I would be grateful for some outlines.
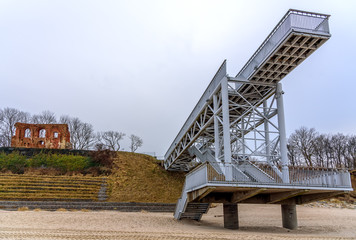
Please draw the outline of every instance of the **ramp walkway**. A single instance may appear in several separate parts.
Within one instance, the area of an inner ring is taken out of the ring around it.
[[[331,37],[329,30],[329,15],[290,9],[285,15],[235,77],[229,76],[226,71],[226,61],[224,61],[165,154],[164,165],[167,170],[188,172],[181,197],[178,201],[174,215],[176,219],[188,218],[199,220],[208,210],[210,203],[224,202],[224,222],[226,228],[238,229],[237,212],[237,203],[258,203],[281,204],[282,210],[283,226],[292,229],[297,226],[295,205],[330,197],[352,190],[349,172],[341,169],[323,169],[289,166],[284,115],[282,79]]]

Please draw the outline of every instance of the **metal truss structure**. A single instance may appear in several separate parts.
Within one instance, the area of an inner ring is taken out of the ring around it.
[[[236,108],[236,105],[240,105],[247,104],[256,109],[267,99],[272,96],[271,89],[276,88],[277,84],[291,71],[325,42],[331,36],[329,32],[328,21],[329,15],[319,14],[293,10],[289,10],[245,65],[235,78],[229,77],[226,72],[226,62],[223,63],[175,139],[165,155],[165,166],[167,170],[189,171],[196,163],[192,161],[192,157],[188,150],[191,146],[204,143],[211,144],[215,144],[215,139],[214,126],[220,125],[223,118],[217,115],[222,115],[222,102],[231,105],[235,104],[235,107],[229,109],[227,104],[224,113],[230,115],[231,121],[224,125],[227,136],[230,131],[230,122],[236,124],[243,124],[242,119],[247,120],[252,118],[248,116],[251,111],[244,107]],[[221,106],[217,106],[214,112],[214,94],[217,102],[219,99]],[[224,146],[227,148],[227,141],[233,142],[238,141],[234,139],[228,140],[226,137]],[[229,150],[224,158],[230,158]],[[243,131],[243,133],[248,133],[251,131]],[[216,121],[220,118],[220,123]]]
[[[253,197],[261,196],[258,199],[268,196],[264,203],[277,203],[290,197],[294,204],[306,201],[295,197],[313,189],[309,193],[318,194],[327,192],[332,193],[351,190],[350,178],[345,171],[296,169],[288,165],[287,144],[284,114],[283,95],[281,80],[331,37],[328,23],[329,15],[313,13],[295,10],[289,10],[241,70],[235,77],[229,76],[226,71],[226,60],[222,64],[166,153],[164,163],[166,170],[179,171],[190,171],[187,175],[182,195],[177,204],[175,216],[178,220],[183,217],[189,202],[213,202],[228,193],[242,191],[245,197],[237,196],[238,202],[258,201]],[[271,196],[283,188],[285,192],[282,199],[270,201]],[[200,219],[201,215],[197,214],[191,218]],[[230,196],[229,201],[234,198]]]

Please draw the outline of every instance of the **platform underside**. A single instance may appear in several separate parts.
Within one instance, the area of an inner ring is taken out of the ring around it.
[[[187,193],[188,202],[207,203],[236,203],[243,204],[241,203],[258,204],[304,204],[345,194],[347,192],[351,190],[349,188],[341,189],[322,188],[299,186],[293,187],[269,186],[265,185],[265,186],[254,187],[247,184],[238,186],[217,184],[208,184],[200,189],[197,189]]]

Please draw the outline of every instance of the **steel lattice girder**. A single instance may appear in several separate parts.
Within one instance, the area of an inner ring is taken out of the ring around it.
[[[235,91],[231,91],[231,86],[228,95],[228,102],[241,106],[245,101],[253,105],[261,105],[261,100],[267,96],[272,96],[273,86],[280,81],[291,71],[303,61],[326,41],[330,38],[328,23],[329,15],[318,14],[294,10],[290,10],[281,20],[262,44],[257,50],[235,78],[230,78],[226,73],[226,61],[224,61],[196,106],[168,150],[165,156],[165,168],[169,170],[187,171],[194,167],[193,158],[188,151],[189,147],[197,142],[202,141],[214,141],[214,112],[217,116],[223,111],[219,108],[214,110],[213,95],[217,96],[221,102],[221,83],[223,79],[229,79],[231,84],[235,81],[238,82],[235,87]],[[246,108],[229,108],[230,118],[247,114]],[[240,82],[247,81],[254,84],[242,83]]]

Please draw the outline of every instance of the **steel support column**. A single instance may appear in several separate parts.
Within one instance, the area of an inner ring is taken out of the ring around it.
[[[241,135],[242,151],[242,159],[245,160],[246,156],[246,149],[245,134],[245,128],[246,130],[245,124],[245,120],[243,116],[241,119]]]
[[[263,103],[264,114],[265,118],[264,123],[265,139],[266,149],[266,159],[269,164],[271,164],[270,160],[271,156],[270,151],[270,145],[269,130],[268,113],[268,108],[267,101],[266,99]]]
[[[283,84],[279,83],[277,85],[276,94],[278,117],[278,123],[280,139],[281,162],[282,164],[282,179],[283,183],[288,183],[290,182],[289,177],[288,160],[287,149],[287,145],[286,130],[284,113],[283,94],[282,85]]]
[[[218,162],[220,162],[219,158],[220,154],[220,141],[219,132],[220,134],[219,127],[218,110],[219,109],[218,102],[218,97],[215,93],[213,96],[214,118],[214,133],[215,151],[215,160]]]
[[[231,181],[232,180],[231,151],[231,147],[230,126],[229,105],[228,83],[228,81],[227,77],[224,77],[221,81],[221,92],[222,104],[223,126],[223,140],[224,152],[225,172],[225,176],[227,181]]]

